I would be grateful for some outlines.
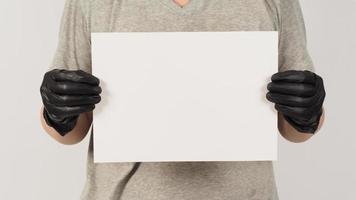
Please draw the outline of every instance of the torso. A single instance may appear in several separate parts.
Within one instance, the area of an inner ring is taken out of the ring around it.
[[[88,180],[81,199],[126,200],[193,200],[197,199],[212,200],[224,199],[229,200],[241,199],[246,200],[273,200],[277,199],[272,163],[267,161],[255,162],[201,162],[161,163],[140,163],[94,164],[92,159],[93,155],[93,147],[91,142],[88,157]],[[271,31],[277,29],[276,15],[270,5],[264,0],[191,0],[182,8],[171,0],[93,0],[89,9],[91,13],[91,20],[90,27],[92,32],[131,32],[142,31],[146,32],[171,31]]]

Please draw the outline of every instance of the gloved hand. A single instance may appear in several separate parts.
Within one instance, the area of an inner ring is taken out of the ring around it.
[[[101,99],[100,95],[101,91],[99,84],[99,79],[88,73],[81,70],[73,71],[59,69],[55,69],[45,73],[40,90],[44,107],[44,113],[43,111],[44,118],[47,124],[55,129],[60,135],[64,136],[74,128],[81,113],[92,111],[95,107],[95,104],[99,103]]]
[[[267,87],[269,91],[266,95],[267,99],[275,104],[275,107],[294,128],[300,132],[309,133],[315,133],[318,127],[320,118],[322,114],[322,106],[326,94],[325,92],[322,78],[313,72],[306,70],[302,71],[290,70],[283,72],[278,72],[271,77],[272,82],[269,83]]]

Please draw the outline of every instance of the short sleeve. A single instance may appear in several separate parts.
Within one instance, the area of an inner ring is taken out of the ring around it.
[[[300,5],[299,0],[280,0],[279,13],[279,64],[278,69],[279,71],[294,70],[307,70],[314,71],[314,66],[311,58],[308,52],[307,45],[306,31],[302,11]]]
[[[90,33],[90,29],[88,21],[88,16],[84,13],[85,8],[81,0],[66,0],[63,14],[61,20],[59,38],[57,47],[50,69],[58,68],[59,69],[78,70],[80,69],[89,73],[91,73],[91,54]]]

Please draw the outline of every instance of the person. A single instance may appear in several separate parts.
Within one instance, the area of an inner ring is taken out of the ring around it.
[[[279,57],[278,72],[271,77],[266,98],[275,104],[278,114],[278,127],[282,136],[291,142],[304,142],[311,138],[322,126],[324,115],[323,103],[325,96],[325,91],[322,78],[315,73],[314,66],[307,49],[305,27],[299,0],[265,0],[261,1],[223,0],[155,0],[148,1],[140,0],[67,0],[62,18],[58,45],[53,62],[44,76],[40,91],[42,96],[41,121],[43,127],[49,135],[59,142],[68,145],[78,143],[85,137],[91,126],[92,120],[92,111],[101,100],[100,80],[91,73],[91,32],[131,32],[200,31],[279,31]],[[279,199],[271,161],[231,162],[149,162],[117,163],[93,163],[93,129],[91,131],[87,162],[87,179],[80,199],[89,200],[191,200],[244,199],[274,200]],[[180,59],[184,59],[183,51]]]

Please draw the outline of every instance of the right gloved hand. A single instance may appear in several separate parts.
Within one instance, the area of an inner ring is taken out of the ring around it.
[[[44,106],[44,110],[43,115],[47,125],[53,127],[60,135],[64,136],[69,132],[74,129],[80,114],[94,110],[95,104],[99,103],[101,99],[100,95],[101,91],[101,87],[99,85],[99,79],[90,74],[80,70],[72,71],[60,69],[55,69],[45,73],[40,90],[41,95]]]

